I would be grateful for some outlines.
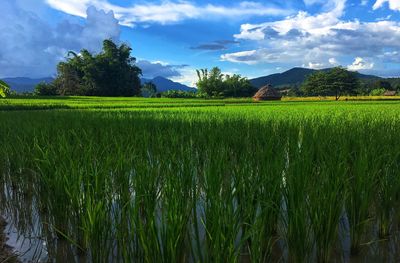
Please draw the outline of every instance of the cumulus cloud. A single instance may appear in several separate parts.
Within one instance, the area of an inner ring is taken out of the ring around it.
[[[292,32],[298,32],[297,36],[302,35],[306,37],[312,35],[325,35],[331,28],[339,23],[339,17],[343,14],[345,1],[342,0],[335,6],[333,10],[313,16],[304,11],[300,11],[297,15],[289,17],[283,20],[258,24],[243,24],[241,27],[240,34],[233,35],[238,39],[261,40],[268,38],[284,38]]]
[[[69,50],[73,50],[78,51],[83,48],[88,49],[93,52],[99,51],[102,45],[102,41],[107,38],[116,40],[119,38],[120,30],[118,23],[112,12],[99,11],[94,8],[88,8],[86,15],[87,19],[84,24],[76,24],[65,20],[56,25],[49,24],[33,13],[24,10],[14,0],[3,0],[2,4],[2,18],[0,21],[0,37],[1,41],[0,50],[0,77],[24,76],[35,77],[40,77],[47,76],[55,73],[57,63],[62,60]]]
[[[369,70],[373,68],[374,67],[374,63],[365,61],[364,59],[360,57],[356,57],[353,63],[352,64],[347,66],[348,69],[352,71],[367,70]]]
[[[189,66],[187,65],[171,65],[167,63],[156,61],[158,62],[152,62],[145,60],[140,60],[137,62],[137,66],[142,69],[144,79],[145,78],[154,78],[159,76],[167,78],[175,78],[182,77],[182,72],[181,74],[182,69],[183,69]]]
[[[170,1],[168,0],[157,3],[144,2],[127,7],[117,5],[113,4],[106,0],[46,0],[51,7],[65,13],[81,17],[86,17],[86,9],[90,6],[94,6],[99,9],[108,10],[113,10],[121,25],[130,26],[140,23],[157,23],[164,24],[178,22],[189,19],[204,19],[227,18],[233,18],[249,16],[280,16],[290,14],[292,10],[282,9],[272,5],[267,5],[256,2],[244,1],[230,7],[210,4],[204,5],[198,5],[184,1]]]
[[[380,8],[383,7],[384,4],[387,3],[389,4],[389,7],[390,9],[400,11],[400,1],[398,0],[377,0],[373,6],[374,11],[375,10]]]
[[[297,15],[287,17],[282,20],[257,24],[241,24],[240,33],[233,36],[239,40],[253,42],[259,49],[251,49],[251,55],[248,51],[225,54],[221,56],[222,60],[240,63],[261,63],[278,62],[308,65],[309,61],[329,61],[331,65],[336,64],[329,58],[339,58],[348,57],[348,53],[353,56],[366,58],[375,57],[384,57],[385,53],[396,51],[400,49],[400,22],[387,20],[374,22],[346,21],[341,19],[345,10],[346,0],[330,1],[333,9],[313,15],[301,10]]]

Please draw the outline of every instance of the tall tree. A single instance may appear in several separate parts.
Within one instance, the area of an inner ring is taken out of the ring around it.
[[[96,58],[96,62],[98,69],[96,78],[97,80],[97,90],[100,95],[105,96],[130,96],[139,95],[141,86],[139,75],[142,74],[141,70],[135,65],[136,59],[130,56],[130,54],[132,49],[128,46],[124,44],[118,46],[110,40],[104,40],[103,51]]]
[[[301,90],[305,95],[310,96],[323,95],[327,95],[329,92],[327,85],[327,75],[325,72],[319,71],[313,74],[312,74],[306,79],[301,87]]]
[[[343,94],[354,94],[356,90],[360,87],[360,83],[357,77],[355,72],[351,72],[341,67],[336,67],[328,71],[319,71],[309,76],[303,84],[301,88],[302,92],[306,95],[324,95],[334,95],[337,101]]]
[[[216,96],[223,95],[222,93],[224,89],[223,84],[223,80],[224,76],[221,71],[218,67],[214,67],[209,71],[206,69],[196,70],[198,77],[198,81],[196,84],[200,92],[205,93],[210,96]]]
[[[141,69],[135,65],[136,59],[131,56],[132,49],[125,44],[118,45],[110,40],[103,41],[103,51],[96,55],[92,55],[89,51],[84,49],[78,54],[71,52],[68,53],[67,61],[59,63],[58,68],[58,76],[54,83],[58,90],[58,93],[62,95],[124,96],[131,96],[140,95],[140,91],[141,85],[140,81]]]
[[[40,96],[54,96],[59,95],[58,92],[57,87],[52,83],[41,82],[35,86],[34,94]]]
[[[258,90],[252,86],[250,82],[247,78],[241,77],[241,75],[236,74],[232,75],[233,76],[227,75],[225,76],[224,87],[224,96],[229,97],[246,97],[254,95],[254,93]]]
[[[155,84],[151,82],[146,82],[142,87],[141,92],[142,96],[147,97],[155,97],[157,92],[157,88]]]
[[[357,77],[355,72],[351,72],[341,67],[336,67],[327,72],[327,78],[329,90],[331,90],[334,94],[336,98],[337,101],[341,95],[346,94],[350,94],[348,95],[354,94],[355,90],[359,89],[360,83],[360,82]]]
[[[207,94],[209,96],[214,96],[237,97],[244,97],[253,95],[256,91],[247,78],[244,78],[237,74],[231,75],[224,75],[218,67],[214,67],[209,71],[205,69],[196,70],[198,78],[197,85],[199,92]]]

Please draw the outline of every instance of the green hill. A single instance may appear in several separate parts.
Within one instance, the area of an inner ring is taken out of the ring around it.
[[[249,80],[253,86],[259,88],[265,85],[270,84],[276,88],[283,87],[291,87],[300,86],[305,80],[308,76],[318,71],[318,70],[296,67],[284,72],[261,77]],[[359,78],[365,80],[376,80],[381,78],[373,75],[367,75],[356,72]],[[331,70],[328,68],[321,71]]]

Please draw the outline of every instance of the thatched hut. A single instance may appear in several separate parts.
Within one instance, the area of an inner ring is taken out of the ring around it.
[[[282,97],[280,93],[270,85],[266,85],[266,86],[261,87],[258,91],[253,97],[254,102],[255,101],[270,100],[281,100]]]
[[[396,96],[396,91],[391,91],[387,90],[389,91],[385,91],[383,95],[386,96]]]

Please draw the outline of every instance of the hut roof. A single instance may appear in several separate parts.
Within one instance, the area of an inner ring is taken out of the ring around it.
[[[277,90],[272,87],[272,85],[267,85],[262,87],[258,90],[258,91],[253,97],[253,99],[258,100],[279,99],[281,99],[282,96],[281,95]]]
[[[396,91],[385,91],[383,95],[386,96],[395,96],[396,95]]]

